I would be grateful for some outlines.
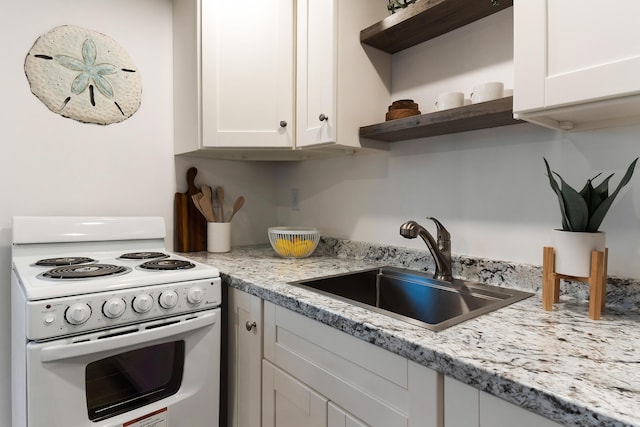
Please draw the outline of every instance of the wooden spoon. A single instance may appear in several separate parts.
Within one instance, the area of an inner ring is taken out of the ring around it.
[[[203,210],[200,205],[200,200],[203,196],[203,193],[199,192],[191,196],[192,199],[194,204],[200,213],[206,218],[206,214]]]
[[[229,218],[228,222],[231,222],[232,219],[237,212],[243,205],[245,200],[243,196],[239,196],[235,201],[233,206],[233,210],[231,215]]]
[[[212,196],[212,192],[210,187],[204,184],[202,187],[203,196],[200,198],[199,203],[202,210],[204,212],[208,222],[215,222],[215,214],[213,208],[211,194]]]
[[[224,198],[224,191],[222,187],[218,186],[216,190],[216,192],[220,207],[220,222],[224,222],[224,212],[223,208]]]

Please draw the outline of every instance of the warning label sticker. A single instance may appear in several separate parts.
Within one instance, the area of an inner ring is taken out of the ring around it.
[[[168,427],[167,418],[167,407],[163,408],[133,420],[127,422],[122,425],[124,427]]]

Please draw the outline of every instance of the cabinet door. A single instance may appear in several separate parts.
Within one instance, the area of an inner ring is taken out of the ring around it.
[[[228,385],[228,404],[230,425],[234,427],[260,427],[261,411],[261,391],[262,329],[262,300],[257,297],[235,289],[230,289],[228,301],[229,317],[228,350],[229,354]]]
[[[637,29],[636,17],[640,14],[640,3],[636,0],[622,0],[609,4],[594,0],[514,0],[514,111],[523,113],[544,109],[568,107],[593,102],[603,102],[602,108],[590,116],[585,112],[573,118],[571,114],[559,111],[554,120],[601,120],[605,118],[617,118],[627,115],[638,114],[640,103],[637,99],[630,105],[623,98],[640,93],[640,33]],[[614,99],[621,100],[621,103],[610,103]]]
[[[337,0],[303,0],[298,2],[297,19],[297,113],[296,117],[297,133],[296,145],[300,147],[335,142],[334,129],[336,119],[337,39]]]
[[[514,426],[523,427],[560,427],[562,425],[529,411],[484,392],[480,392],[480,427],[510,427]]]
[[[367,425],[342,409],[332,402],[328,402],[328,427],[368,427]]]
[[[479,427],[479,418],[480,414],[479,407],[479,390],[461,382],[445,376],[444,381],[444,427]]]
[[[201,10],[202,142],[203,147],[292,147],[293,123],[293,0],[247,0],[240,2],[224,0],[201,0]]]
[[[484,392],[449,377],[445,377],[444,394],[445,398],[444,427],[560,427],[560,425],[555,422]]]
[[[300,382],[265,360],[263,364],[263,427],[327,427],[327,400]]]

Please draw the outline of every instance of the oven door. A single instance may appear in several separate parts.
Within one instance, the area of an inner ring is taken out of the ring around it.
[[[106,427],[171,426],[209,427],[218,426],[220,350],[220,308],[206,311],[53,341],[27,344],[27,427],[73,427],[95,426]]]

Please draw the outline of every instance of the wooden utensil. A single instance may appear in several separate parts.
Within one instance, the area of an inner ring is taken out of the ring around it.
[[[233,206],[233,210],[229,219],[227,222],[231,222],[232,219],[237,212],[243,205],[245,200],[243,196],[239,196],[235,201]]]
[[[199,200],[200,208],[205,216],[208,222],[215,222],[216,218],[215,219],[215,214],[213,209],[212,200],[211,196],[212,194],[211,188],[207,185],[203,185],[202,188],[203,196]]]
[[[193,203],[194,203],[196,207],[202,215],[206,218],[206,214],[202,209],[200,205],[200,200],[203,196],[204,195],[200,192],[192,196]]]
[[[219,202],[220,210],[220,221],[218,222],[224,222],[224,211],[223,207],[224,199],[224,191],[222,187],[218,186],[216,190],[217,197]]]
[[[189,252],[202,251],[206,250],[206,240],[207,220],[198,210],[192,200],[192,196],[201,191],[195,186],[195,178],[197,174],[197,169],[193,167],[187,171],[186,176],[188,188],[186,193],[175,193],[174,202],[174,251],[179,252]]]

